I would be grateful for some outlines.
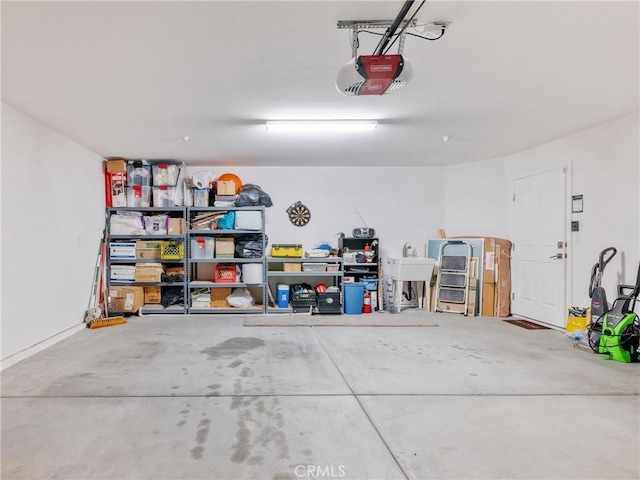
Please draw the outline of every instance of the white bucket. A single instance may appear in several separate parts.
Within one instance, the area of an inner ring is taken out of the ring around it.
[[[243,264],[242,271],[242,282],[249,284],[259,284],[263,283],[263,263],[247,263]]]

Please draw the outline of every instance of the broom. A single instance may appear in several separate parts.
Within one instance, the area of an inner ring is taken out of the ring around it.
[[[114,325],[126,323],[126,319],[122,316],[108,317],[107,298],[104,289],[106,285],[104,262],[106,245],[105,239],[107,230],[103,230],[103,234],[100,243],[94,276],[93,286],[88,308],[86,312],[84,320],[88,328],[93,329]],[[99,306],[104,304],[104,317],[103,314],[103,309]]]

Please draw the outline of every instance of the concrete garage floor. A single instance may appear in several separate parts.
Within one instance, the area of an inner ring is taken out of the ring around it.
[[[538,479],[640,479],[640,365],[620,364],[574,348],[562,332],[551,330],[526,330],[494,318],[467,318],[449,314],[430,314],[439,327],[243,327],[243,317],[132,317],[127,325],[82,331],[2,372],[2,479],[252,479],[342,478],[359,479]]]

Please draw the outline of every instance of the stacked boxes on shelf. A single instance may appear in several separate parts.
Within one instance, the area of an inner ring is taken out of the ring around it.
[[[176,162],[149,162],[142,160],[109,159],[105,163],[105,181],[106,203],[107,207],[128,207],[137,208],[160,207],[172,207],[176,205],[175,196],[181,165]]]
[[[206,301],[204,292],[197,298],[191,297],[190,313],[205,313],[212,310],[232,312],[258,313],[264,311],[266,292],[264,274],[264,206],[248,207],[201,207],[195,206],[187,209],[188,223],[187,237],[189,244],[188,260],[189,270],[188,289],[206,289]]]
[[[185,309],[184,293],[185,279],[185,238],[181,235],[185,212],[181,209],[173,209],[166,211],[143,208],[122,209],[118,207],[107,208],[108,234],[107,240],[108,250],[108,283],[111,308],[114,312],[134,313],[142,306],[143,310],[151,313],[163,312],[170,306],[177,306],[170,311],[177,312]],[[133,178],[134,183],[140,181]]]

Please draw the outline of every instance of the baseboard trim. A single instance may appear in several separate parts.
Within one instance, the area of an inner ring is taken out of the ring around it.
[[[0,361],[0,371],[1,371],[37,353],[86,328],[86,323],[81,323],[37,343]]]

